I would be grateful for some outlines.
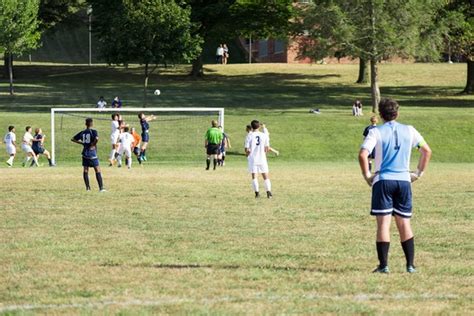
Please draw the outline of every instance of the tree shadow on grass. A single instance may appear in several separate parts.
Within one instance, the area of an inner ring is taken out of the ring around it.
[[[214,73],[206,76],[204,80],[195,80],[188,76],[182,67],[176,71],[166,73],[162,75],[153,75],[150,79],[148,98],[144,100],[142,71],[139,67],[131,69],[112,67],[64,66],[34,66],[16,66],[17,81],[16,86],[17,95],[11,96],[6,94],[7,87],[6,83],[0,85],[0,111],[13,112],[48,112],[51,107],[94,107],[99,96],[104,96],[110,104],[113,97],[119,95],[124,102],[124,106],[143,107],[219,107],[245,109],[277,109],[288,110],[300,108],[349,108],[355,98],[361,99],[366,105],[370,104],[370,87],[351,84],[342,84],[324,79],[340,76],[336,74],[310,74],[269,72],[252,75],[226,75]],[[474,107],[474,100],[458,95],[459,87],[407,86],[381,86],[382,96],[392,96],[406,106],[469,108]],[[153,96],[152,91],[158,88],[163,92],[159,97]]]

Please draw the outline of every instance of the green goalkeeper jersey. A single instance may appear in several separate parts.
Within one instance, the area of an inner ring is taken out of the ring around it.
[[[208,129],[205,135],[205,139],[207,140],[209,144],[220,144],[223,138],[223,134],[218,128],[212,127]]]

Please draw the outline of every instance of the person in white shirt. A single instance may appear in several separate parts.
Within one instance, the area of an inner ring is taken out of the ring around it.
[[[267,135],[268,139],[269,138],[269,134],[270,136],[268,129],[267,129],[265,124],[263,123],[261,124],[262,130],[262,132]],[[273,153],[277,156],[279,156],[279,151],[271,147],[269,147],[269,151]]]
[[[132,162],[132,157],[131,159],[132,151],[132,144],[134,143],[134,139],[133,135],[129,132],[129,127],[125,126],[123,130],[123,134],[122,132],[119,137],[119,141],[120,145],[119,145],[117,161],[118,163],[118,167],[122,166],[121,160],[122,162],[122,158],[125,154],[125,161],[128,168],[129,169],[131,168]]]
[[[9,158],[6,162],[6,163],[10,168],[13,164],[13,161],[16,154],[16,142],[15,127],[13,126],[9,126],[8,131],[8,132],[4,137],[4,142],[6,145],[6,149],[8,156],[9,154]]]
[[[253,120],[251,123],[252,131],[247,136],[245,142],[245,151],[248,161],[248,169],[252,176],[252,186],[255,193],[255,198],[259,198],[259,191],[258,174],[262,174],[264,180],[264,184],[267,194],[267,198],[272,198],[271,187],[271,183],[268,174],[269,171],[266,154],[269,150],[270,145],[268,136],[262,132],[259,131],[260,125],[259,121]]]
[[[33,141],[35,141],[35,140],[32,134],[31,135],[32,130],[31,126],[26,126],[25,131],[25,133],[22,140],[22,146],[21,144],[22,151],[24,151],[26,155],[25,159],[22,165],[25,167],[32,158],[34,162],[34,165],[38,166],[37,156],[36,155],[33,150],[31,146]]]
[[[222,44],[220,44],[216,51],[216,61],[218,64],[222,64],[223,63],[224,49]]]
[[[112,149],[109,158],[109,166],[113,166],[114,163],[116,159],[116,153],[118,149],[119,144],[118,144],[120,133],[120,126],[119,119],[120,117],[118,113],[115,113],[111,115],[112,120],[111,123],[111,134],[110,138],[111,144]]]
[[[104,98],[105,97],[101,96],[100,97],[97,103],[96,107],[100,109],[106,108],[107,103]]]

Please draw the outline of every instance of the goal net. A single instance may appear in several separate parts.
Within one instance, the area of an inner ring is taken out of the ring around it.
[[[147,149],[147,163],[166,162],[193,162],[201,160],[205,156],[204,141],[204,134],[210,126],[211,120],[216,120],[224,129],[224,108],[114,108],[98,109],[76,108],[51,108],[51,148],[52,160],[57,163],[61,163],[78,160],[82,149],[70,140],[73,136],[85,128],[85,118],[92,118],[94,122],[94,128],[99,133],[98,156],[103,163],[108,161],[111,149],[111,126],[112,122],[111,115],[118,112],[121,116],[124,123],[131,128],[135,128],[138,134],[142,134],[138,114],[143,112],[146,116],[155,115],[155,120],[149,122],[149,132],[150,138]]]

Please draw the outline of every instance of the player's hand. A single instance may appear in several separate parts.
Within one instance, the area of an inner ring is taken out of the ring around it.
[[[411,182],[412,183],[416,181],[421,178],[421,177],[423,174],[424,173],[418,170],[414,171],[416,172],[410,172],[410,176]]]
[[[363,175],[363,176],[368,185],[371,187],[372,185],[373,180],[374,176],[369,172],[368,172],[364,174]]]

